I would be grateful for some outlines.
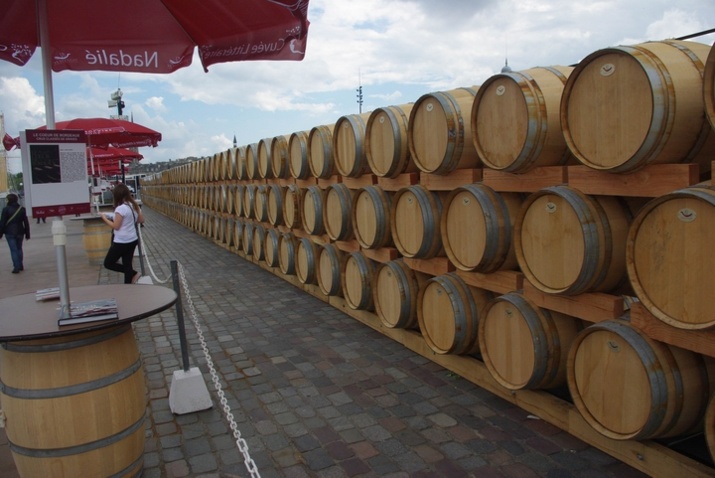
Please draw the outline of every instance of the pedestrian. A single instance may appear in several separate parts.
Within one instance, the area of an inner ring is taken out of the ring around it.
[[[133,198],[129,189],[126,185],[119,183],[112,190],[114,213],[110,214],[105,213],[101,216],[104,222],[113,229],[112,242],[104,260],[104,267],[110,270],[124,273],[124,284],[136,283],[140,277],[140,273],[134,270],[132,264],[134,252],[138,242],[137,224],[144,224],[144,217],[138,204]]]
[[[25,208],[18,203],[18,195],[11,193],[6,196],[7,204],[0,214],[0,239],[4,234],[8,243],[13,264],[13,268],[12,273],[18,273],[24,270],[23,259],[23,239],[30,240],[30,228],[28,219]]]

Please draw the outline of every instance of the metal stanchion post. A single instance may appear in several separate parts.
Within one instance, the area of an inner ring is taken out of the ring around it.
[[[189,370],[189,364],[188,351],[182,305],[181,294],[177,262],[173,259],[170,263],[171,272],[172,276],[173,286],[178,298],[175,305],[176,311],[182,357],[183,371],[186,372]]]
[[[183,366],[183,370],[174,371],[169,396],[169,403],[172,413],[179,414],[184,414],[211,408],[213,404],[202,375],[198,368],[189,368],[188,348],[187,344],[180,291],[181,284],[178,271],[178,265],[176,261],[171,261],[170,264],[174,288],[177,294],[178,299],[175,305],[176,309]]]

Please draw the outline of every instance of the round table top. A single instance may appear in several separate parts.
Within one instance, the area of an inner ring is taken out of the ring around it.
[[[0,342],[37,339],[70,335],[86,331],[112,327],[142,319],[166,310],[176,303],[178,296],[174,290],[163,286],[136,284],[116,284],[112,285],[98,285],[69,288],[70,303],[112,298],[116,299],[119,318],[115,319],[71,325],[58,326],[60,300],[36,301],[34,293],[27,294],[0,299]]]

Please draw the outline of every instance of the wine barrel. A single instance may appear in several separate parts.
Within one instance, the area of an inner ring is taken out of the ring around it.
[[[256,180],[260,178],[259,170],[260,172],[258,161],[259,161],[258,152],[258,143],[252,143],[246,146],[246,172],[248,179]]]
[[[326,179],[335,174],[335,168],[332,141],[332,137],[334,125],[321,125],[312,128],[308,136],[308,162],[312,175],[317,178],[322,178]]]
[[[332,144],[335,166],[338,173],[347,177],[357,177],[370,172],[367,160],[365,146],[365,135],[366,123],[370,115],[369,113],[361,113],[341,116],[335,123],[332,139]]]
[[[307,237],[298,238],[295,256],[295,266],[296,274],[300,282],[304,284],[317,284],[317,259],[319,251],[319,245]]]
[[[228,150],[226,170],[226,179],[230,181],[237,179],[237,164],[238,150],[239,148],[234,146]]]
[[[253,230],[252,249],[252,256],[255,261],[263,261],[265,257],[265,244],[266,232],[265,228],[262,224],[254,224]]]
[[[471,109],[478,87],[468,87],[425,94],[418,99],[411,111],[408,126],[408,141],[411,157],[422,172],[445,175],[457,169],[474,168],[481,164],[473,143],[471,128]]]
[[[280,136],[276,136],[272,138],[270,146],[271,170],[274,177],[284,179],[290,177],[289,144],[290,135],[284,135]]]
[[[674,327],[693,330],[712,328],[715,324],[711,300],[706,299],[715,289],[714,261],[708,253],[712,248],[715,235],[715,186],[698,185],[669,193],[652,200],[639,212],[629,230],[626,252],[626,263],[631,285],[641,302],[655,317]]]
[[[282,233],[279,238],[279,265],[281,272],[285,275],[295,275],[296,271],[295,264],[295,256],[297,245],[297,238],[291,233]]]
[[[488,370],[494,379],[504,387],[511,390],[557,388],[566,384],[566,369],[568,353],[571,344],[582,327],[581,321],[573,317],[539,307],[520,293],[511,292],[493,299],[487,306],[479,323],[478,335],[481,355]]]
[[[254,202],[254,217],[257,221],[262,222],[268,222],[268,209],[266,197],[268,186],[264,184],[260,184],[255,187]]]
[[[266,230],[264,242],[264,260],[269,267],[278,267],[280,262],[280,252],[279,245],[280,233],[277,229],[271,228],[267,228]]]
[[[522,195],[517,193],[500,193],[481,183],[462,185],[450,193],[445,202],[440,224],[441,236],[445,251],[451,262],[461,270],[488,273],[503,269],[512,270],[518,267],[514,246],[513,235],[514,224],[523,201]]]
[[[419,325],[417,315],[417,300],[420,290],[426,283],[429,278],[427,274],[413,270],[400,259],[379,264],[376,270],[372,293],[374,298],[375,310],[383,325],[389,328],[418,329]]]
[[[442,211],[442,193],[430,191],[424,185],[413,185],[400,189],[393,198],[390,214],[390,224],[393,241],[400,253],[405,257],[427,259],[435,257],[444,253],[441,237],[440,224],[440,219]]]
[[[65,476],[87,476],[89,471],[98,476],[140,476],[143,468],[147,398],[144,370],[131,326],[124,325],[103,330],[76,334],[71,340],[52,338],[3,344],[0,353],[1,396],[3,411],[8,418],[5,428],[16,467],[21,476],[36,477]],[[23,416],[21,427],[13,417]]]
[[[353,201],[356,191],[348,188],[344,183],[336,183],[330,185],[326,190],[324,200],[323,216],[324,228],[330,239],[334,241],[343,240],[349,240],[353,238],[353,231],[351,215],[353,205]]]
[[[303,196],[301,217],[302,219],[302,226],[305,231],[312,235],[320,235],[325,233],[325,227],[323,215],[325,191],[318,186],[309,186],[305,191]]]
[[[253,246],[254,248],[253,240],[255,224],[251,222],[245,222],[242,231],[242,241],[241,239],[243,253],[247,256],[253,256]]]
[[[234,213],[238,216],[246,217],[245,212],[243,206],[245,185],[239,184],[235,186],[234,199]]]
[[[615,290],[627,284],[625,260],[626,238],[631,217],[626,207],[617,197],[601,196],[588,196],[573,188],[566,186],[556,186],[543,189],[530,195],[524,203],[516,220],[514,235],[517,260],[521,270],[529,281],[541,291],[552,294],[574,295],[586,292],[602,292]]]
[[[567,380],[574,404],[592,428],[607,437],[618,440],[640,440],[684,435],[701,428],[711,392],[713,373],[712,360],[693,352],[653,340],[624,320],[608,320],[591,325],[578,334],[572,345],[568,358]]]
[[[706,119],[703,97],[703,73],[711,46],[695,42],[668,40],[601,49],[585,57],[570,75],[564,89],[560,108],[562,129],[568,147],[580,162],[592,168],[614,172],[631,172],[651,164],[688,162],[700,164],[701,171],[709,171],[715,148],[715,134]]]
[[[271,146],[272,138],[263,138],[258,142],[257,155],[257,165],[259,178],[266,179],[272,179],[274,176],[272,168]]]
[[[523,173],[536,167],[563,164],[571,156],[562,134],[560,120],[560,102],[564,86],[574,67],[553,66],[535,68],[514,72],[504,72],[492,76],[483,83],[476,94],[471,111],[472,136],[475,148],[482,162],[490,168],[516,173]]]
[[[354,310],[365,310],[370,311],[374,310],[374,302],[372,292],[372,287],[376,266],[374,261],[366,256],[361,251],[357,251],[349,254],[345,261],[343,269],[341,272],[341,279],[343,290],[343,295],[348,306]]]
[[[268,221],[274,226],[278,226],[283,224],[283,205],[285,190],[285,188],[276,184],[267,185],[266,195],[267,211]]]
[[[99,265],[103,264],[106,255],[112,241],[112,229],[106,225],[100,217],[94,218],[85,218],[83,221],[83,233],[82,237],[84,249],[87,254],[90,264],[95,265]]]
[[[318,263],[316,271],[317,275],[317,283],[323,293],[327,296],[342,296],[341,272],[345,262],[346,256],[344,252],[337,248],[334,244],[327,243],[320,246],[318,258]]]
[[[393,244],[390,222],[390,213],[392,202],[392,195],[378,185],[365,186],[357,192],[353,202],[353,206],[351,214],[354,233],[355,237],[362,247],[369,249],[379,249]]]
[[[234,236],[236,218],[230,217],[225,219],[225,224],[224,241],[229,250],[233,250],[235,247],[235,234]]]
[[[294,229],[302,227],[302,220],[301,215],[304,190],[293,184],[289,184],[286,189],[283,204],[283,217],[285,225],[289,228]]]
[[[478,331],[478,324],[483,312],[491,297],[490,292],[467,285],[456,273],[448,273],[443,275],[432,277],[420,291],[418,298],[418,305],[417,312],[419,327],[425,341],[436,354],[473,354],[479,352]]]
[[[243,210],[243,216],[247,218],[255,218],[255,201],[256,191],[258,186],[255,184],[248,184],[244,186],[242,206]]]
[[[368,164],[373,174],[381,177],[394,178],[401,174],[419,171],[410,155],[408,141],[408,133],[409,117],[414,104],[403,104],[405,105],[383,107],[375,109],[371,114],[366,125],[365,136],[365,152]]]
[[[245,180],[249,179],[248,175],[246,157],[246,146],[239,146],[236,151],[236,179],[241,180]]]
[[[311,173],[308,157],[308,138],[309,132],[303,131],[291,133],[288,146],[289,162],[288,160],[290,176],[297,179],[305,179],[309,177]]]

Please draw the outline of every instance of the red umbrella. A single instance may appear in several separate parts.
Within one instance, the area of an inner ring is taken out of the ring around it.
[[[98,173],[111,174],[115,174],[121,171],[120,163],[128,164],[135,160],[139,161],[143,159],[143,155],[130,149],[110,147],[105,148],[87,147],[87,173],[93,176]]]
[[[130,162],[135,159],[139,160],[143,159],[143,155],[130,149],[111,147],[103,148],[93,147],[91,148],[87,147],[87,155],[88,159],[92,158],[96,161],[113,161],[122,160],[126,162]]]
[[[198,47],[200,59],[205,70],[212,64],[248,60],[300,60],[304,57],[308,26],[307,16],[308,0],[124,0],[119,3],[113,0],[65,0],[46,3],[46,17],[48,24],[48,41],[53,71],[74,70],[169,73],[191,64],[194,47]],[[5,0],[0,22],[0,54],[0,58],[24,66],[39,45],[38,18],[42,19],[41,10],[36,7],[37,0]]]
[[[46,0],[4,0],[0,17],[0,59],[20,65],[26,64],[38,46],[42,48],[47,122],[51,130],[55,126],[51,71],[74,70],[169,73],[191,64],[194,47],[198,49],[204,69],[215,63],[251,60],[302,60],[305,53],[308,28],[307,12],[309,0],[125,0],[118,2],[111,0],[67,0],[50,2]]]
[[[53,129],[62,130],[83,130],[87,136],[87,145],[105,147],[110,145],[117,147],[127,148],[129,147],[152,146],[156,147],[161,138],[161,133],[136,123],[123,120],[97,117],[99,118],[77,118],[72,120],[57,122]],[[36,129],[46,129],[45,125]]]

